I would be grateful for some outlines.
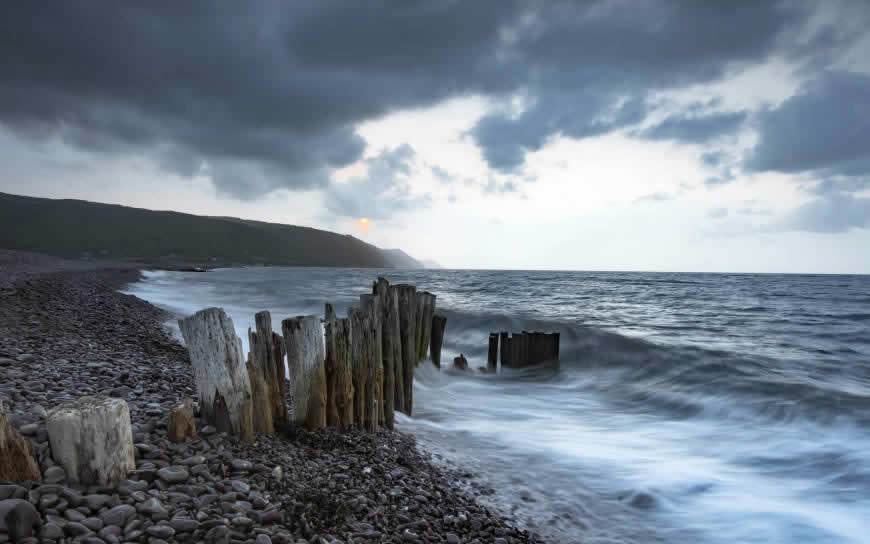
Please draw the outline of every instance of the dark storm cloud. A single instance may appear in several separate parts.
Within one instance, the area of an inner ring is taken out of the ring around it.
[[[327,183],[331,170],[360,159],[366,144],[355,130],[359,124],[397,110],[431,105],[453,96],[477,93],[500,98],[523,92],[530,104],[517,116],[495,113],[484,116],[470,133],[491,166],[507,173],[522,166],[526,152],[538,149],[554,136],[589,137],[636,124],[646,118],[648,93],[716,79],[735,66],[760,62],[776,48],[785,32],[802,24],[807,15],[795,3],[632,0],[538,3],[524,0],[350,1],[264,2],[7,2],[0,9],[0,122],[20,135],[36,138],[58,137],[75,146],[104,153],[145,155],[171,171],[187,176],[208,171],[221,191],[242,198],[253,198],[275,189],[317,187]]]
[[[696,117],[670,117],[659,123],[641,131],[637,135],[643,138],[657,140],[673,140],[696,144],[703,144],[723,136],[735,134],[747,118],[746,112],[728,112]]]
[[[762,113],[759,117],[759,142],[745,162],[746,169],[757,172],[774,171],[789,173],[812,172],[820,176],[870,176],[870,75],[844,72],[826,72],[807,84],[801,91],[777,108]]]

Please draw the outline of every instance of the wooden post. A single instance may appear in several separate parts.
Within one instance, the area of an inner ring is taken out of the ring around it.
[[[354,424],[361,429],[365,428],[366,408],[365,400],[368,375],[368,355],[367,338],[368,340],[366,317],[364,313],[355,308],[348,308],[348,319],[351,324],[352,336],[352,377],[354,393]]]
[[[247,367],[252,390],[253,422],[255,431],[265,434],[273,434],[277,425],[288,421],[286,406],[286,378],[284,360],[284,350],[282,338],[273,332],[270,313],[266,310],[255,314],[255,330],[248,329],[250,350]]]
[[[556,331],[553,335],[554,346],[552,360],[558,360],[559,356],[560,333]]]
[[[368,347],[369,362],[366,395],[365,399],[367,412],[366,427],[370,432],[376,432],[383,415],[382,387],[383,381],[382,350],[382,337],[381,333],[379,300],[374,294],[364,294],[360,296],[361,309],[366,315],[369,327],[368,332],[369,336]]]
[[[497,365],[498,361],[497,359],[498,351],[499,335],[495,333],[490,333],[489,338],[488,357],[487,368],[488,372],[493,373],[497,372]]]
[[[219,431],[237,434],[247,441],[253,441],[252,398],[250,380],[242,352],[241,341],[235,333],[234,325],[223,309],[214,307],[202,310],[178,321],[179,326],[189,352],[195,380],[200,396],[200,408],[203,420],[216,426]]]
[[[416,363],[416,325],[417,321],[416,312],[417,307],[416,290],[414,286],[404,284],[395,286],[398,293],[400,324],[400,335],[402,346],[402,371],[403,405],[396,407],[408,415],[412,414],[413,400],[413,380]]]
[[[381,276],[375,285],[374,290],[378,297],[381,311],[382,350],[383,373],[384,424],[389,430],[394,428],[394,415],[396,404],[396,361],[401,361],[401,342],[399,321],[398,300],[394,290],[390,289],[389,282]]]
[[[349,318],[336,319],[336,327],[334,335],[336,348],[336,368],[337,376],[335,382],[336,403],[338,411],[340,425],[345,428],[353,426],[354,420],[354,391],[352,375],[352,328]]]
[[[339,426],[339,421],[338,408],[337,408],[335,388],[337,348],[335,336],[336,324],[335,326],[336,316],[333,307],[330,303],[326,303],[324,314],[325,344],[325,367],[327,404],[326,413],[327,426]]]
[[[420,354],[422,350],[423,330],[424,317],[425,313],[426,297],[424,292],[415,292],[415,305],[416,303],[415,316],[416,322],[414,340],[414,359],[415,357],[414,367],[418,366],[421,359]]]
[[[520,366],[530,366],[529,335],[527,331],[522,331],[520,338]]]
[[[431,358],[435,366],[440,369],[441,353],[447,318],[439,315],[433,315],[432,320],[430,338],[430,348]]]
[[[435,310],[436,302],[436,295],[428,292],[422,292],[423,304],[422,309],[423,313],[421,321],[422,333],[420,348],[418,355],[418,361],[425,361],[430,346],[432,329],[431,325]]]
[[[285,342],[292,391],[293,411],[293,420],[299,424],[303,424],[310,430],[326,427],[326,383],[323,341],[323,332],[319,317],[311,315],[285,319],[282,323],[282,330]]]
[[[398,286],[390,286],[390,298],[395,302],[396,317],[399,327],[398,343],[397,346],[398,352],[393,362],[394,372],[394,388],[395,392],[394,397],[394,410],[404,412],[404,406],[405,402],[404,397],[404,350],[401,333],[401,320],[400,295]],[[395,347],[394,354],[396,354]]]
[[[500,361],[502,368],[507,367],[508,339],[508,332],[499,332],[500,342]]]

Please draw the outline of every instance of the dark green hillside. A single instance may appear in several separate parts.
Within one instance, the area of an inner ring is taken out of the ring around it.
[[[311,228],[228,218],[199,216],[174,212],[157,211],[75,200],[56,200],[20,196],[0,193],[0,247],[74,258],[95,258],[133,261],[158,264],[195,264],[210,265],[255,264],[299,266],[387,267],[392,264],[378,248],[353,237]]]

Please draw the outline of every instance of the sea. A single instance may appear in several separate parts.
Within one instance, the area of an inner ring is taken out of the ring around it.
[[[440,371],[427,361],[416,372],[413,417],[398,416],[397,429],[413,434],[434,459],[468,475],[463,484],[487,505],[551,542],[615,543],[870,543],[870,276],[544,271],[420,270],[253,267],[214,270],[206,273],[154,271],[126,290],[181,317],[208,306],[221,306],[230,315],[247,351],[247,332],[256,311],[271,310],[275,327],[286,317],[308,314],[323,315],[325,302],[333,303],[341,317],[381,275],[394,283],[409,283],[437,295],[436,312],[448,317]],[[561,332],[560,361],[531,368],[488,374],[452,370],[452,358],[464,353],[472,370],[486,365],[489,332],[526,330]]]

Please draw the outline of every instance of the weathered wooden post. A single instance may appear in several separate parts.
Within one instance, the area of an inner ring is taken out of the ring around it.
[[[338,357],[337,358],[337,367],[338,377],[336,381],[337,406],[341,425],[346,428],[352,426],[354,421],[354,391],[352,377],[352,354],[353,350],[352,339],[352,326],[349,318],[343,318],[336,321],[337,328],[335,333]]]
[[[393,429],[394,425],[396,402],[396,364],[402,358],[399,318],[398,299],[395,291],[391,289],[388,281],[380,276],[373,289],[378,296],[381,314],[383,381],[384,415],[384,425],[389,429]]]
[[[505,369],[508,365],[508,332],[499,332],[500,344],[500,355],[499,355],[501,367]]]
[[[552,359],[557,360],[559,357],[560,348],[559,350],[560,338],[560,332],[553,333],[554,343],[554,347],[553,352]]]
[[[415,322],[416,320],[414,339],[414,366],[416,367],[419,363],[421,359],[420,354],[422,350],[423,328],[426,298],[422,291],[415,291],[415,297],[414,301],[415,307]]]
[[[334,335],[336,327],[335,325],[336,317],[333,307],[330,303],[326,303],[324,313],[325,353],[326,400],[326,418],[327,426],[339,426],[339,420],[338,410],[336,401],[335,386],[334,382],[337,374],[336,367],[337,348]]]
[[[249,376],[242,352],[241,340],[236,336],[232,321],[221,308],[206,308],[178,321],[183,336],[190,355],[195,381],[200,394],[200,410],[204,420],[215,425],[219,431],[237,434],[247,441],[253,441],[252,396]]]
[[[255,330],[248,329],[250,350],[247,366],[252,392],[252,416],[255,431],[265,434],[273,434],[277,424],[288,422],[286,410],[285,391],[286,384],[283,344],[282,338],[272,331],[271,318],[269,311],[255,313]]]
[[[369,348],[368,352],[369,358],[369,364],[366,397],[366,408],[367,412],[366,427],[370,432],[376,432],[383,415],[382,385],[383,381],[382,350],[382,339],[380,321],[380,309],[378,305],[379,300],[374,294],[362,294],[360,298],[361,309],[366,315],[369,325]]]
[[[432,318],[430,339],[430,352],[433,363],[437,368],[441,368],[441,352],[446,324],[447,318],[439,315],[433,315]]]
[[[418,361],[425,361],[429,349],[432,329],[431,325],[435,310],[436,302],[436,295],[428,292],[423,292],[416,295],[422,299],[422,318],[417,319],[421,324],[421,337],[418,355]]]
[[[357,308],[348,308],[348,319],[351,324],[352,356],[352,379],[354,391],[354,424],[361,429],[365,428],[366,414],[366,393],[369,370],[368,369],[368,325],[366,315]]]
[[[323,332],[319,317],[311,315],[285,319],[282,323],[282,330],[285,341],[292,393],[293,409],[293,419],[296,423],[301,424],[312,430],[326,427],[326,382],[323,343]]]
[[[520,361],[520,366],[528,366],[530,363],[529,340],[529,335],[526,331],[522,331],[520,335],[520,353],[519,357]]]
[[[123,399],[100,397],[84,397],[74,402],[54,407],[47,412],[46,425],[53,459],[64,468],[69,482],[75,484],[109,486],[115,486],[136,468],[130,414],[127,402]]]
[[[487,371],[491,373],[495,373],[497,369],[497,359],[498,351],[499,335],[495,333],[490,333],[489,338],[488,352]]]
[[[414,286],[404,284],[395,286],[398,292],[400,323],[400,334],[402,345],[402,371],[403,405],[399,409],[408,415],[412,415],[413,399],[413,381],[417,352],[416,348],[417,334],[416,330],[417,318],[416,312],[417,308],[416,290]]]

